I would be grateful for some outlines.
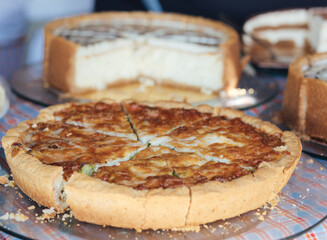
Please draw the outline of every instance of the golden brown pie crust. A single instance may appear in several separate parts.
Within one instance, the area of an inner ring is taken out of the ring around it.
[[[243,121],[268,134],[280,133],[289,153],[276,162],[263,162],[253,174],[244,176],[228,182],[213,181],[188,187],[180,187],[163,189],[139,190],[120,185],[110,183],[76,172],[65,184],[62,177],[62,168],[42,164],[38,159],[24,152],[21,146],[22,140],[20,134],[26,129],[27,125],[35,122],[48,121],[54,112],[68,105],[56,105],[42,111],[36,120],[29,120],[8,131],[6,135],[2,140],[8,162],[16,182],[23,192],[42,205],[63,211],[68,205],[78,220],[97,224],[128,228],[133,228],[138,230],[149,229],[191,229],[203,224],[221,219],[230,218],[259,207],[276,197],[279,191],[285,186],[293,171],[301,155],[301,145],[299,139],[291,132],[283,132],[271,123],[262,121],[236,110],[220,108],[212,108],[205,105],[195,108],[202,112],[211,112],[217,116],[225,116],[230,119],[240,117]],[[157,103],[149,103],[149,105],[169,108],[178,107],[192,108],[188,104],[169,102],[161,102]],[[62,188],[67,198],[67,203],[58,201],[58,185],[55,185],[56,180],[66,185]]]

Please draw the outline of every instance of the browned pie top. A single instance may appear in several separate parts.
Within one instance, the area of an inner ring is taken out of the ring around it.
[[[60,111],[54,113],[56,120],[64,122],[68,124],[83,126],[97,132],[102,132],[110,135],[130,137],[132,139],[136,139],[136,137],[133,133],[133,131],[129,123],[126,119],[126,116],[121,107],[119,103],[113,103],[109,104],[102,102],[97,102],[95,103],[75,104],[71,104],[71,106]]]
[[[187,152],[197,152],[199,155],[208,159],[238,164],[244,167],[251,167],[256,168],[262,162],[278,161],[286,152],[277,150],[285,145],[281,140],[281,134],[271,135],[262,132],[250,125],[243,122],[240,118],[230,119],[219,116],[212,116],[210,118],[191,123],[186,126],[179,127],[167,134],[152,139],[149,143],[155,143],[171,147],[178,151]]]
[[[140,139],[145,144],[150,137],[168,133],[174,129],[181,126],[195,122],[201,120],[205,120],[211,117],[211,113],[204,113],[200,112],[195,109],[175,108],[166,109],[166,108],[154,107],[146,106],[133,102],[131,103],[125,103],[124,106],[125,110],[128,115],[130,120]]]
[[[228,181],[247,174],[252,170],[243,168],[236,164],[229,164],[205,160],[194,153],[189,153],[179,152],[172,150],[167,147],[152,147],[152,146],[137,154],[133,160],[122,162],[120,165],[108,167],[102,167],[93,175],[105,181],[113,183],[121,184],[138,189],[149,189],[161,187],[163,188],[176,187],[185,185],[190,186],[199,183],[203,183],[211,180]]]
[[[182,186],[189,186],[210,181],[230,181],[244,175],[250,174],[255,171],[261,162],[277,161],[289,153],[281,139],[281,134],[269,135],[244,122],[239,118],[229,119],[223,116],[214,116],[210,113],[204,113],[195,109],[175,108],[170,109],[157,106],[148,106],[134,102],[125,104],[97,102],[84,104],[73,104],[53,113],[55,121],[31,123],[21,135],[23,140],[22,144],[27,153],[33,155],[45,164],[62,166],[65,172],[64,176],[66,181],[75,170],[109,182],[138,189],[171,188]],[[138,136],[139,142],[130,137],[131,132],[136,139],[133,130]]]

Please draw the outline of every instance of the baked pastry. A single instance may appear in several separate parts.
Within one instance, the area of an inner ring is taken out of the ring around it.
[[[292,132],[283,132],[273,125],[231,109],[214,108],[204,105],[195,108],[188,104],[173,102],[144,102],[124,101],[119,112],[119,104],[109,100],[82,104],[64,104],[42,109],[38,117],[21,123],[15,128],[8,131],[2,141],[8,163],[16,182],[23,192],[42,205],[62,211],[69,207],[77,220],[103,225],[138,229],[192,229],[202,224],[232,217],[257,208],[275,197],[288,181],[300,157],[301,147],[299,140]],[[137,138],[131,136],[125,128],[120,129],[123,118],[112,119],[120,112],[126,113],[125,122],[130,124]],[[112,131],[105,130],[108,121],[120,132],[119,136]]]
[[[145,79],[149,79],[159,84],[199,90],[208,93],[218,93],[236,87],[241,72],[240,53],[240,46],[238,34],[234,30],[223,23],[202,18],[176,14],[161,14],[142,12],[108,12],[74,17],[56,20],[45,25],[44,80],[49,84],[65,92],[73,94],[87,92],[93,90],[101,90],[126,83]]]
[[[251,56],[255,62],[263,62],[274,61],[282,63],[291,63],[296,57],[304,55],[308,53],[317,52],[323,52],[327,50],[327,20],[326,18],[327,8],[311,8],[309,9],[295,9],[276,11],[260,14],[249,19],[245,24],[243,29],[246,34],[243,37],[245,45],[245,49]]]
[[[296,59],[290,66],[283,101],[283,118],[286,124],[292,129],[296,131],[299,135],[326,142],[327,140],[327,124],[325,120],[327,112],[326,104],[327,96],[327,54],[325,53],[303,56]]]

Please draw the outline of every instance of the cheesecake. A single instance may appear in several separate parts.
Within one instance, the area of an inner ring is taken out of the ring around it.
[[[246,52],[252,56],[253,61],[258,63],[263,62],[277,62],[287,64],[291,62],[297,57],[307,54],[318,52],[323,52],[327,50],[327,8],[312,8],[308,9],[294,9],[269,12],[257,15],[249,19],[244,25],[243,29],[245,34],[243,36],[244,48]]]
[[[327,113],[327,108],[326,104],[327,98],[327,53],[320,53],[318,54],[310,55],[299,57],[290,65],[283,101],[283,108],[282,112],[284,121],[287,125],[289,127],[303,137],[307,137],[327,143],[327,123],[326,119]]]
[[[202,18],[176,14],[163,14],[143,12],[109,12],[84,15],[56,20],[47,24],[44,29],[45,36],[44,69],[43,78],[46,84],[72,95],[102,90],[137,82],[148,82],[152,84],[168,86],[183,89],[190,89],[210,94],[226,94],[237,85],[241,71],[240,52],[240,43],[238,34],[231,28],[220,22]]]

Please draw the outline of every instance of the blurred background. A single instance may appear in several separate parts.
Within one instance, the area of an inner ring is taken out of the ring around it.
[[[208,0],[110,0],[19,0],[0,0],[0,74],[8,79],[13,72],[23,65],[30,65],[41,62],[43,57],[43,37],[42,28],[46,22],[50,21],[56,18],[85,13],[104,11],[129,11],[138,10],[145,11],[149,10],[154,11],[176,12],[222,20],[233,25],[238,30],[240,30],[245,20],[251,16],[262,12],[280,9],[291,8],[321,6],[326,5],[326,0],[276,0],[272,1],[250,0],[230,0],[226,1]]]

